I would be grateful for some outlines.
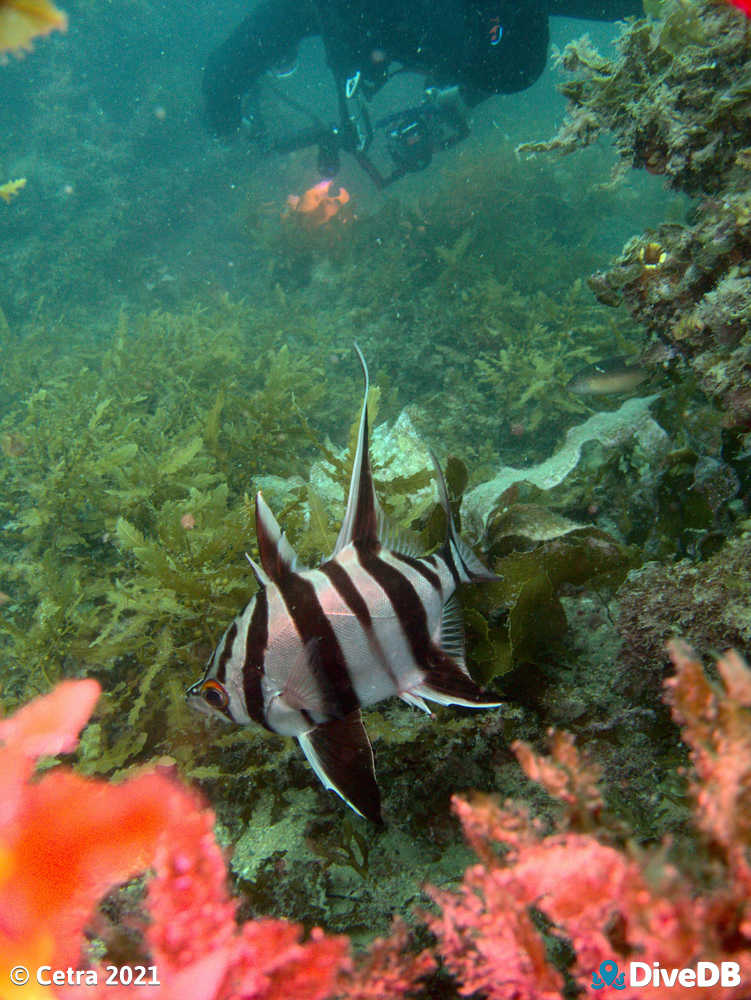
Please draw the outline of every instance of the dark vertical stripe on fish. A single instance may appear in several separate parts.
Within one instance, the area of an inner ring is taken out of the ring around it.
[[[249,716],[255,721],[269,729],[265,716],[262,683],[265,650],[268,644],[268,600],[265,588],[261,588],[256,595],[255,602],[245,639],[245,653],[242,671],[243,686],[246,709]]]
[[[289,572],[280,581],[279,590],[304,646],[315,642],[318,656],[323,669],[315,672],[315,678],[322,696],[322,703],[330,717],[342,717],[359,708],[360,704],[353,686],[344,656],[331,624],[319,602],[313,584],[297,573]]]
[[[455,564],[452,544],[449,539],[440,550],[440,557],[442,558],[453,578],[456,586],[458,586],[463,582]]]
[[[403,554],[391,551],[391,556],[409,566],[423,577],[431,586],[436,591],[440,594],[442,591],[440,577],[425,564],[425,560],[416,558]]]
[[[423,669],[428,669],[431,647],[426,611],[413,585],[401,572],[370,551],[358,548],[359,559],[362,566],[385,592],[398,618],[416,664]]]
[[[320,571],[326,575],[342,599],[356,617],[371,643],[371,647],[378,657],[381,665],[398,690],[399,684],[398,678],[393,670],[377,636],[372,627],[372,618],[365,601],[346,570],[333,559],[320,567]]]
[[[372,619],[366,603],[345,569],[334,560],[321,564],[320,571],[326,575],[342,599],[356,617],[361,626],[369,633],[372,629]]]
[[[232,654],[232,650],[237,631],[237,625],[235,621],[227,631],[222,641],[221,651],[218,658],[215,677],[222,684],[226,684],[226,673],[227,663]]]

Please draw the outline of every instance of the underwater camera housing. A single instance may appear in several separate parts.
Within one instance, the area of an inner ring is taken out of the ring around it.
[[[309,126],[286,135],[270,135],[257,101],[257,95],[245,95],[243,123],[246,136],[263,153],[287,153],[313,146],[318,147],[317,160],[318,170],[322,177],[333,178],[339,169],[341,151],[350,153],[380,190],[407,174],[422,170],[429,166],[435,153],[449,148],[468,136],[469,131],[458,87],[426,88],[422,103],[415,107],[399,110],[380,119],[371,126],[367,110],[361,101],[356,107],[356,117],[351,100],[343,123],[327,124],[297,102],[270,86],[272,93],[292,109],[306,113],[313,123]],[[374,159],[370,147],[376,135],[384,145],[379,156]],[[387,160],[391,172],[383,172],[377,159]]]
[[[434,153],[449,148],[466,137],[469,133],[457,86],[443,89],[429,88],[425,90],[425,100],[418,107],[399,112],[376,124],[386,127],[387,149],[394,166],[393,180],[406,173],[423,170],[430,164]]]
[[[419,111],[417,114],[408,116],[387,132],[388,152],[396,168],[402,173],[419,171],[426,168],[431,162],[433,154],[433,143],[429,118]]]

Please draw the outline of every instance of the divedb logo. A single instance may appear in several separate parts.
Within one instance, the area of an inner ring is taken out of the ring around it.
[[[679,986],[688,989],[710,987],[718,984],[722,987],[729,988],[741,985],[740,968],[739,963],[728,961],[717,963],[706,961],[698,961],[695,967],[675,968],[663,968],[658,961],[652,963],[633,961],[628,963],[628,973],[626,982],[626,971],[619,971],[618,964],[612,960],[607,960],[600,963],[599,970],[593,973],[591,989],[600,990],[607,986],[611,986],[617,990],[625,989],[627,985],[634,988],[650,986],[659,987],[672,987]]]
[[[616,989],[620,990],[625,988],[625,984],[624,979],[625,973],[619,972],[617,962],[610,960],[606,960],[600,963],[599,972],[594,972],[591,986],[595,991],[611,985]]]

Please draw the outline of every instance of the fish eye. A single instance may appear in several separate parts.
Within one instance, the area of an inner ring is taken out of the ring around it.
[[[227,691],[221,683],[213,679],[208,679],[201,684],[200,693],[204,700],[212,707],[222,711],[228,707],[229,701],[229,696]]]

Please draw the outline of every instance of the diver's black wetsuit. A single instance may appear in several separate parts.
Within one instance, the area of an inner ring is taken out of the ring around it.
[[[376,86],[385,80],[388,63],[394,60],[409,69],[425,73],[432,85],[460,84],[469,103],[474,103],[492,93],[509,93],[524,89],[534,82],[543,70],[547,58],[549,14],[612,20],[641,12],[641,0],[497,0],[493,7],[500,12],[500,38],[493,51],[493,66],[483,64],[485,47],[478,47],[477,16],[488,9],[485,0],[262,0],[226,40],[209,56],[204,75],[203,88],[209,122],[215,133],[229,134],[241,124],[241,96],[261,73],[293,54],[303,37],[323,33],[330,67],[336,78],[346,78],[359,71],[364,82]]]

